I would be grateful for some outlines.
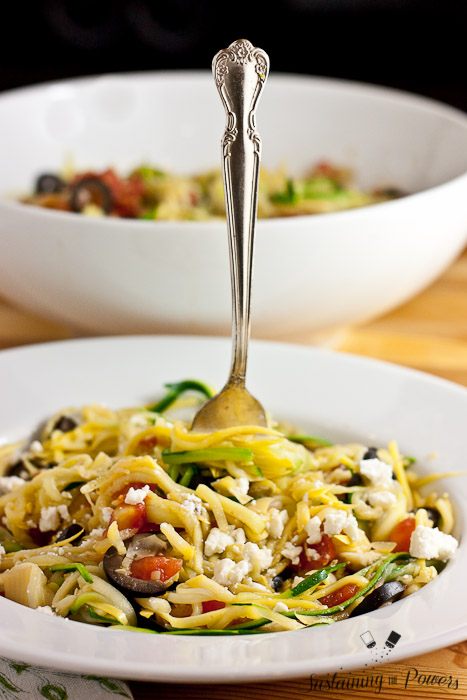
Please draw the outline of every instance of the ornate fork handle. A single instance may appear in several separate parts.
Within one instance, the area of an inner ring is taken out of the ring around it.
[[[269,58],[263,50],[252,46],[249,41],[242,39],[232,43],[228,48],[217,53],[213,60],[213,72],[215,81],[226,111],[227,121],[222,143],[223,172],[231,269],[233,341],[231,374],[228,384],[244,385],[245,380],[250,324],[250,306],[253,253],[261,147],[261,140],[256,129],[255,109],[269,71]]]

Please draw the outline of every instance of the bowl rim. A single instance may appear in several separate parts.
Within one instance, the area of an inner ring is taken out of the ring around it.
[[[303,84],[331,89],[342,88],[351,92],[370,95],[385,100],[422,108],[454,121],[467,130],[467,113],[453,106],[432,98],[396,88],[367,82],[307,74],[280,72],[267,78],[276,83]],[[181,229],[193,231],[214,230],[220,226],[225,227],[225,218],[220,218],[196,221],[186,220],[151,220],[116,217],[87,217],[75,212],[53,210],[37,206],[24,204],[0,192],[0,207],[14,213],[19,211],[23,214],[61,221],[89,222],[104,231],[106,227],[133,227],[135,221],[144,230],[162,230]],[[198,79],[204,81],[213,77],[210,70],[148,70],[144,71],[114,72],[46,81],[31,85],[13,88],[0,93],[0,110],[2,103],[16,97],[71,85],[85,86],[101,80],[142,80],[178,81]],[[271,217],[257,219],[257,229],[270,229],[283,225],[284,219],[288,220],[288,227],[295,220],[299,226],[316,220],[318,226],[323,225],[324,220],[331,222],[344,220],[350,216],[349,224],[360,217],[372,216],[376,207],[384,207],[384,213],[390,208],[410,205],[414,198],[418,201],[422,197],[431,195],[467,181],[467,164],[464,172],[446,181],[428,188],[406,194],[399,198],[355,208],[332,212],[284,217]]]

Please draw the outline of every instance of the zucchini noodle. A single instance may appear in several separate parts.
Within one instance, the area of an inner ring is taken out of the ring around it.
[[[402,456],[395,441],[380,449],[361,444],[332,445],[318,437],[294,435],[279,424],[239,426],[204,434],[191,432],[187,411],[194,413],[212,389],[194,379],[167,385],[168,394],[151,406],[115,410],[96,405],[66,409],[48,419],[40,439],[13,443],[0,448],[0,592],[8,599],[33,608],[46,607],[55,615],[92,625],[174,634],[248,634],[300,629],[334,622],[367,609],[374,589],[379,590],[379,605],[414,593],[435,578],[456,550],[454,511],[448,494],[428,490],[439,477],[460,475],[460,471],[428,477],[417,475],[411,458]],[[399,582],[397,597],[384,601],[385,582]]]

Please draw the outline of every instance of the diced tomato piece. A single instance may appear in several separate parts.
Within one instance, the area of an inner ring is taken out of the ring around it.
[[[337,552],[331,537],[325,534],[323,534],[320,542],[313,545],[304,544],[303,550],[300,556],[300,561],[298,567],[300,573],[322,568],[326,566],[337,556]]]
[[[349,583],[342,586],[331,593],[318,599],[320,603],[329,607],[339,605],[350,598],[358,592],[359,588],[356,584]]]
[[[393,551],[396,552],[408,552],[410,547],[410,541],[412,533],[416,526],[414,517],[410,516],[396,524],[389,537],[389,541],[396,542],[396,546]]]
[[[28,533],[31,539],[37,547],[43,547],[49,545],[53,532],[53,531],[42,532],[39,528],[31,528]]]
[[[220,601],[212,600],[208,601],[203,601],[202,603],[202,607],[203,613],[206,613],[221,609],[225,607],[225,603]]]
[[[156,435],[150,435],[145,437],[140,440],[138,445],[141,451],[142,450],[150,450],[156,446],[158,442],[158,439]]]
[[[159,580],[162,582],[169,580],[179,572],[183,564],[182,560],[174,557],[154,556],[148,556],[133,561],[130,566],[130,572],[133,577],[144,580]]]
[[[111,522],[116,521],[118,526],[119,530],[138,530],[145,525],[147,521],[146,514],[146,507],[144,503],[138,503],[134,505],[125,503],[123,502],[115,508],[112,515]]]

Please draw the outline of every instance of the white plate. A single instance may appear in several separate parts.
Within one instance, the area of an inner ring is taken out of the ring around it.
[[[376,656],[366,648],[359,636],[370,630],[380,650],[392,629],[402,636],[389,657],[394,661],[467,639],[467,601],[464,575],[467,568],[467,533],[461,505],[467,498],[467,478],[457,477],[439,483],[439,490],[451,492],[456,512],[456,536],[463,537],[457,554],[438,579],[407,599],[372,613],[326,627],[245,637],[170,637],[106,630],[49,617],[0,598],[0,653],[14,659],[70,671],[109,675],[122,678],[171,682],[245,682],[303,676],[373,665]],[[465,424],[467,416],[467,391],[461,387],[427,375],[375,361],[320,350],[270,343],[252,344],[249,371],[249,387],[275,416],[286,419],[309,432],[337,440],[355,439],[380,446],[395,437],[403,452],[418,457],[421,471],[465,469]],[[147,403],[162,393],[162,383],[196,376],[220,387],[228,371],[230,348],[228,340],[190,337],[130,337],[71,341],[0,352],[0,385],[3,391],[0,412],[0,439],[12,439],[27,434],[39,421],[61,407],[102,401],[113,407]],[[433,452],[440,454],[436,459],[427,457]]]

